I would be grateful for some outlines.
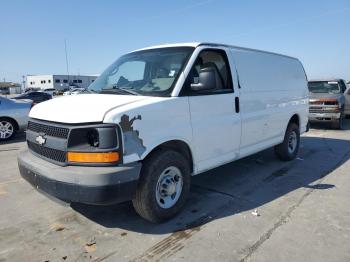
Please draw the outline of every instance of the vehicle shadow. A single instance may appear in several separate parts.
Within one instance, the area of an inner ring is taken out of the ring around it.
[[[133,209],[131,202],[110,206],[92,206],[80,204],[70,204],[73,209],[93,221],[108,228],[118,228],[146,234],[164,234],[189,229],[196,230],[201,226],[213,220],[238,214],[245,211],[257,209],[290,193],[299,189],[303,190],[300,195],[308,190],[332,190],[335,185],[322,183],[318,180],[328,175],[350,158],[350,140],[335,139],[306,136],[302,138],[299,156],[296,160],[289,162],[281,162],[275,158],[272,148],[251,156],[231,163],[194,177],[192,183],[191,195],[184,209],[177,217],[163,224],[152,224],[139,217]]]
[[[338,129],[333,128],[331,123],[327,122],[314,122],[310,123],[310,129],[328,130],[336,130]],[[350,130],[350,119],[348,119],[344,118],[343,123],[343,130]]]
[[[14,137],[14,138],[11,139],[6,141],[0,141],[0,145],[12,144],[16,143],[23,142],[26,140],[26,136],[25,132],[21,132],[17,133]]]

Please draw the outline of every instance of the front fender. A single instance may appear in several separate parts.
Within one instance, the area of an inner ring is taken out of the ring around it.
[[[192,140],[192,128],[190,119],[188,98],[184,97],[174,97],[170,98],[155,98],[144,103],[133,104],[128,108],[118,108],[108,113],[104,122],[109,123],[115,123],[119,125],[122,131],[123,137],[123,163],[129,163],[139,161],[144,159],[154,148],[163,143],[173,140],[179,140],[185,142],[188,146]]]

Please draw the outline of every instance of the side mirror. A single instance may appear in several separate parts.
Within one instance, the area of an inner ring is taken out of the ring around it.
[[[201,70],[199,74],[199,82],[196,84],[192,83],[191,85],[191,89],[194,91],[198,91],[211,90],[216,88],[216,78],[215,69],[210,67],[202,69]]]

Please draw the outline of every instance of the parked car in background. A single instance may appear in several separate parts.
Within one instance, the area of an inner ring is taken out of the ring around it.
[[[89,94],[63,97],[37,105],[31,110],[27,133],[28,150],[22,152],[18,158],[21,176],[38,189],[64,201],[94,204],[110,204],[132,200],[136,211],[144,218],[153,222],[160,222],[175,216],[183,207],[190,192],[190,177],[273,146],[277,157],[284,161],[295,159],[299,150],[300,135],[306,131],[308,120],[308,90],[305,72],[299,60],[288,56],[233,46],[204,43],[192,43],[159,46],[136,51],[125,55],[109,67],[88,89]]]
[[[64,91],[62,95],[65,96],[67,96],[72,94],[72,90],[66,90],[68,91]]]
[[[15,97],[12,99],[20,100],[24,100],[22,99],[28,100],[28,99],[33,101],[35,103],[33,104],[38,104],[38,103],[52,99],[52,95],[48,94],[44,92],[34,91],[35,92],[31,92],[25,93],[21,95]]]
[[[30,87],[32,88],[26,88],[24,93],[27,93],[35,91],[39,91],[42,89],[38,88]]]
[[[343,121],[344,116],[345,118],[345,97],[347,89],[346,82],[342,79],[331,79],[327,80],[310,80],[308,84],[309,90],[309,122],[327,122],[331,123],[333,127],[338,129],[342,129]]]
[[[0,94],[3,95],[9,95],[10,94],[10,90],[7,88],[4,88],[0,89]]]
[[[72,89],[71,89],[63,93],[64,96],[69,95],[75,95],[85,93],[88,91],[84,88],[74,88]]]
[[[52,96],[54,96],[57,90],[53,88],[50,88],[42,90],[42,92],[49,94]]]
[[[70,90],[68,88],[64,88],[64,89],[57,90],[54,92],[54,96],[62,96],[64,93],[65,92]]]
[[[26,128],[28,121],[28,115],[33,103],[30,101],[25,101],[8,99],[0,96],[0,141],[4,141],[9,139],[13,137],[17,132],[22,131]]]

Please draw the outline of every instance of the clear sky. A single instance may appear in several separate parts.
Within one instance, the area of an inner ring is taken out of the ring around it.
[[[206,41],[223,43],[271,51],[298,57],[303,63],[309,78],[341,77],[350,80],[350,0],[297,0],[291,1],[269,0],[248,0],[244,1],[224,0],[183,0],[169,1],[165,0],[147,1],[77,0],[73,1],[63,0],[58,1],[0,0],[0,80],[13,81],[21,81],[21,76],[28,74],[66,74],[64,38],[67,42],[70,74],[98,74],[123,53],[146,46],[164,43],[198,41]]]

